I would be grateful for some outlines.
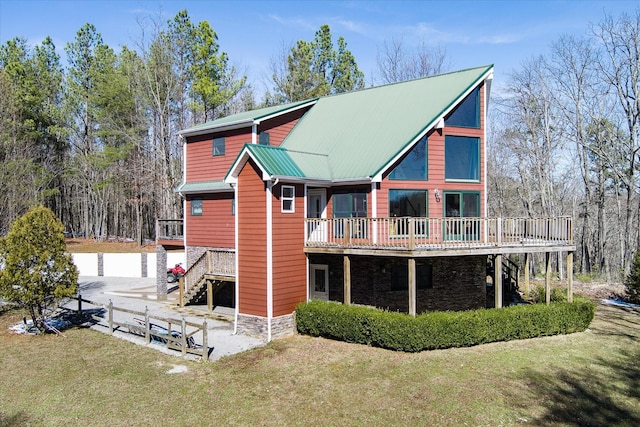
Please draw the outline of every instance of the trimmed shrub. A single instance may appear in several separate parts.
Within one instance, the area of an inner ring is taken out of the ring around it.
[[[555,302],[548,306],[542,304],[524,305],[495,309],[486,309],[458,312],[432,312],[419,315],[415,317],[400,313],[359,306],[348,306],[333,302],[313,301],[300,304],[296,309],[296,325],[299,333],[396,350],[409,352],[456,347],[466,347],[485,343],[570,333],[584,331],[592,321],[595,313],[595,304],[587,299],[576,296],[574,303]]]

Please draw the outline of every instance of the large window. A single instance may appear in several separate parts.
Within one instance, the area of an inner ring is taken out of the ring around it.
[[[215,156],[221,156],[225,155],[225,139],[226,138],[223,137],[219,138],[214,138],[212,144],[212,155]]]
[[[480,181],[480,139],[476,137],[468,137],[448,135],[445,138],[445,179],[449,180],[470,181]]]
[[[367,217],[367,194],[364,192],[352,192],[350,193],[344,192],[334,193],[332,197],[333,201],[333,216],[337,218],[362,217]]]
[[[473,128],[480,128],[480,95],[479,87],[476,87],[455,109],[447,119],[446,122],[446,126],[464,127]]]
[[[389,192],[389,212],[391,217],[427,217],[427,190],[403,190],[391,189]]]
[[[396,166],[390,174],[389,178],[395,180],[427,180],[428,175],[427,162],[427,138],[426,134],[407,154],[403,160]]]
[[[458,240],[467,241],[478,240],[482,231],[482,223],[478,218],[480,215],[480,193],[476,192],[456,192],[448,191],[444,193],[444,205],[446,221],[444,225],[444,238],[447,240]]]

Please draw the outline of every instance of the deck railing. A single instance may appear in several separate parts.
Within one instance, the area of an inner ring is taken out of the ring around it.
[[[222,248],[218,249],[206,250],[188,269],[183,276],[184,286],[185,293],[192,287],[196,285],[207,274],[218,276],[235,276],[235,250],[231,249]]]
[[[183,219],[156,219],[156,241],[161,240],[183,240],[184,234]]]
[[[522,246],[560,246],[573,244],[572,227],[572,220],[569,216],[550,218],[429,218],[405,217],[381,218],[306,218],[306,246],[314,248],[349,248],[414,250],[419,249],[449,249]]]

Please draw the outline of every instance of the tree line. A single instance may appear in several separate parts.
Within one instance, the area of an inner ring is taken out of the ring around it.
[[[50,207],[70,232],[101,239],[112,236],[133,238],[139,242],[155,237],[155,218],[181,218],[182,201],[174,191],[182,177],[182,143],[177,132],[190,126],[255,108],[365,88],[365,77],[343,37],[334,38],[328,25],[321,26],[310,41],[300,40],[272,55],[270,64],[271,86],[258,102],[253,85],[220,47],[217,34],[207,21],[193,22],[185,9],[169,20],[148,18],[141,26],[141,33],[134,46],[113,51],[92,24],[84,25],[64,48],[68,65],[63,66],[51,38],[31,47],[24,38],[16,37],[0,47],[0,235],[6,234],[10,222],[36,203]],[[629,270],[634,253],[640,245],[640,97],[640,11],[613,17],[607,14],[583,36],[560,35],[544,54],[532,57],[491,90],[488,137],[488,179],[489,215],[507,217],[573,215],[578,271],[616,279]],[[422,42],[414,48],[399,37],[378,46],[377,72],[369,82],[384,84],[450,71],[452,63],[445,50]]]

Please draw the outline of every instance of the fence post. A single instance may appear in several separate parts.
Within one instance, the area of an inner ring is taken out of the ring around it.
[[[202,326],[203,330],[203,338],[202,343],[203,341],[202,350],[202,357],[204,361],[208,361],[208,334],[207,323],[206,319],[205,319]]]
[[[179,305],[180,307],[184,307],[184,285],[185,283],[184,276],[181,276],[179,279]]]
[[[145,344],[149,344],[151,339],[150,335],[150,326],[149,315],[148,306],[145,306]]]
[[[82,318],[82,298],[81,294],[78,294],[77,298],[78,302],[78,317],[81,318]]]
[[[187,348],[186,325],[186,322],[184,317],[182,317],[181,328],[181,336],[182,354],[186,356]]]
[[[108,311],[108,319],[109,333],[112,334],[113,334],[113,304],[111,299],[109,300]]]

